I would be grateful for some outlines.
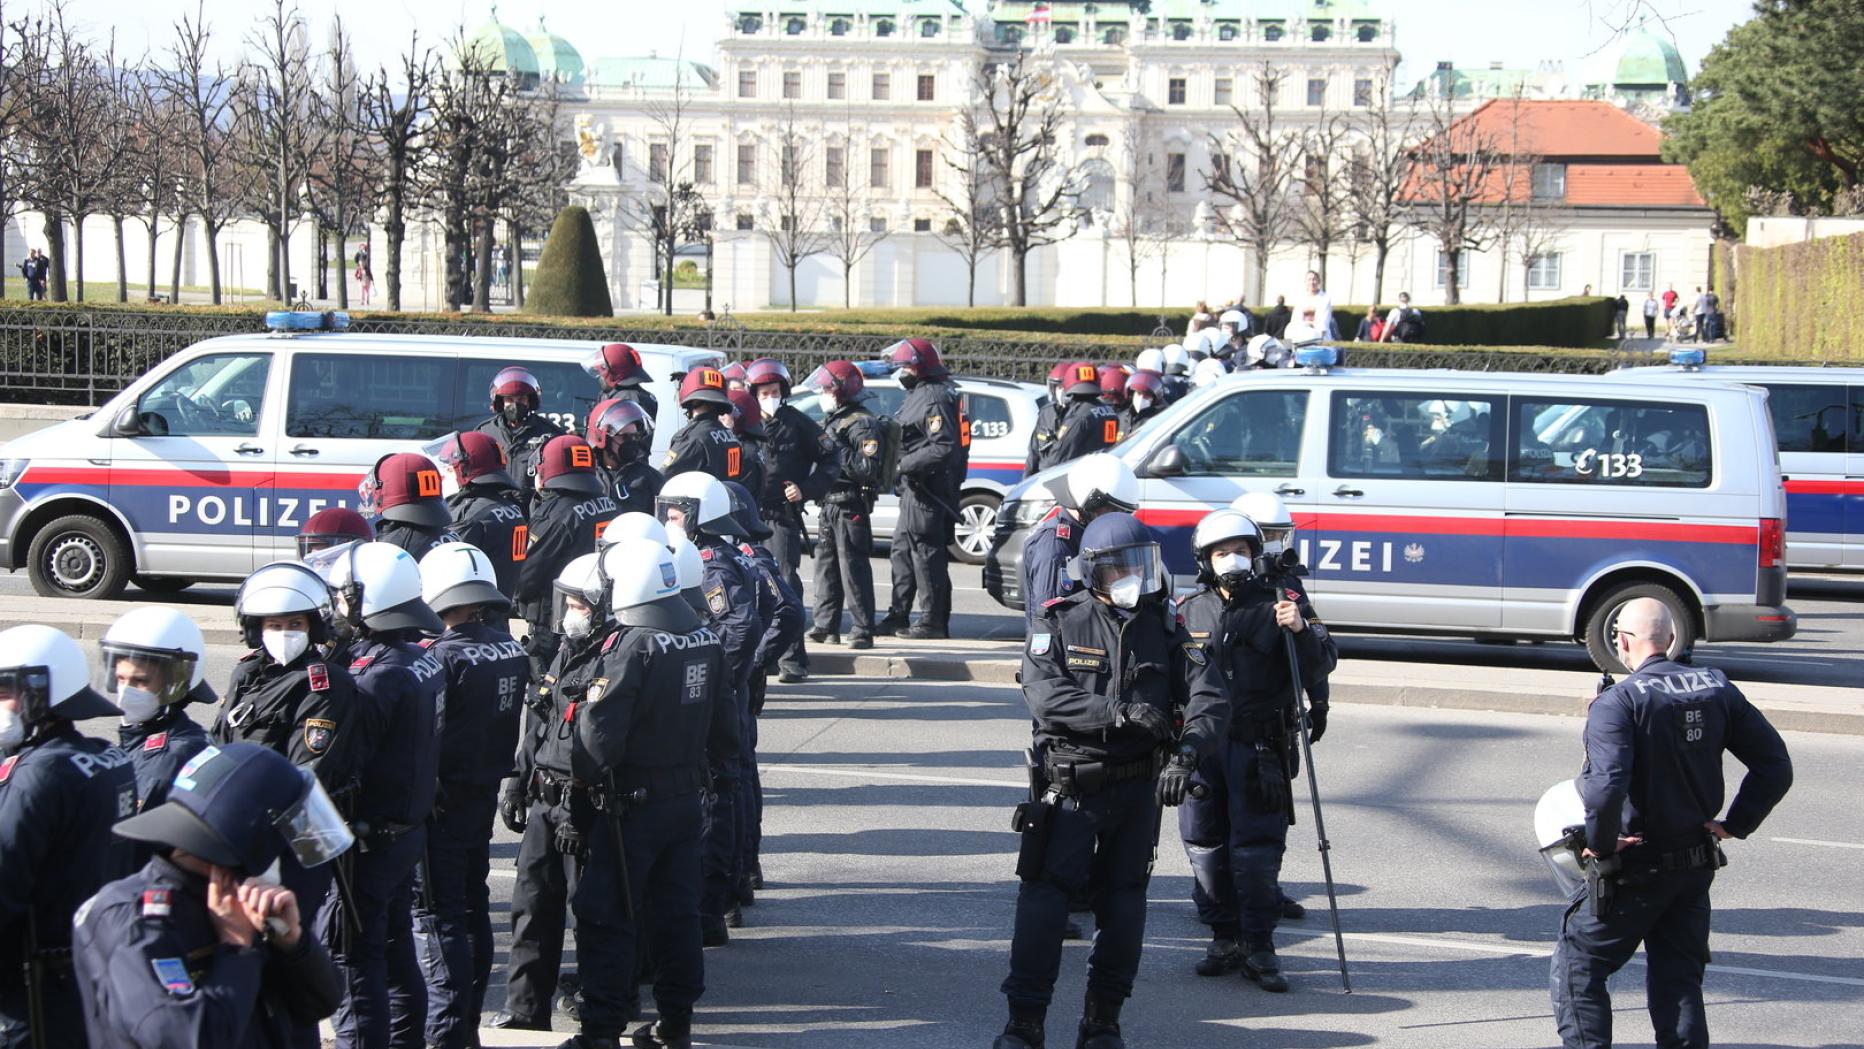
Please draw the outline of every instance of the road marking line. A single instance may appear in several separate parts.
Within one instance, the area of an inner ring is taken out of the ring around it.
[[[1026,784],[985,779],[873,771],[830,769],[788,764],[766,764],[759,767],[761,772],[783,771],[859,779],[878,779],[994,787],[1009,789],[1024,789]]]
[[[1775,837],[1768,839],[1774,842],[1858,850],[1864,850],[1864,844],[1812,839]]]
[[[1345,938],[1404,946],[1428,947],[1500,955],[1551,958],[1553,951],[1551,946],[1494,944],[1470,941],[1369,933],[1348,933],[1343,934]],[[1760,977],[1802,982],[1864,987],[1864,979],[1789,972],[1768,969],[1710,964],[1708,972]],[[1634,958],[1628,964],[1641,966],[1645,964],[1641,958]]]

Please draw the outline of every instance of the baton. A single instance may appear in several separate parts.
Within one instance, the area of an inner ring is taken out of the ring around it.
[[[1289,667],[1299,721],[1298,732],[1305,764],[1328,900],[1330,916],[1344,992],[1350,995],[1351,989],[1339,917],[1335,887],[1330,864],[1330,843],[1325,831],[1309,737],[1310,727],[1307,703],[1292,630],[1283,627],[1284,646]]]

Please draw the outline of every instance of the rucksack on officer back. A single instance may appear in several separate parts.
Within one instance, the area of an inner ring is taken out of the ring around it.
[[[898,480],[898,464],[902,439],[902,431],[899,423],[893,416],[876,413],[868,414],[878,432],[881,447],[879,479],[875,487],[879,493],[893,493]],[[837,428],[838,435],[860,418],[860,413],[848,413]]]

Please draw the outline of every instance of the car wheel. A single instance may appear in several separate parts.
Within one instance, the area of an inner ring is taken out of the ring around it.
[[[128,581],[131,569],[130,555],[124,542],[110,525],[91,515],[77,514],[55,519],[37,533],[28,551],[29,576],[36,594],[45,597],[112,599],[120,595]]]
[[[955,540],[950,549],[951,558],[964,564],[979,565],[984,563],[989,550],[1001,501],[999,497],[988,493],[973,493],[964,496],[958,506],[959,516],[955,531]]]
[[[1693,603],[1668,586],[1651,583],[1629,583],[1613,587],[1596,600],[1585,624],[1583,641],[1595,665],[1605,672],[1619,674],[1630,672],[1617,657],[1616,648],[1611,632],[1623,608],[1632,601],[1641,598],[1656,598],[1666,605],[1675,624],[1675,635],[1668,653],[1672,658],[1692,649],[1696,641],[1697,617]]]
[[[150,576],[139,574],[132,576],[131,582],[140,589],[153,594],[171,594],[181,592],[194,584],[194,580],[185,578]]]

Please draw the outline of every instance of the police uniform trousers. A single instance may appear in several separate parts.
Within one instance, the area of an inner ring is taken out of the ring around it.
[[[567,911],[575,916],[577,959],[582,998],[580,1017],[582,1032],[594,1037],[619,1037],[627,1021],[633,975],[633,934],[625,920],[617,845],[608,815],[596,811],[586,791],[570,790],[554,806],[541,799],[532,802],[516,863],[516,883],[511,901],[512,931],[505,1009],[526,1024],[548,1026],[559,977]],[[581,838],[573,852],[564,851],[561,830]]]
[[[629,974],[627,990],[631,1016],[637,1015],[634,976],[643,951],[652,965],[653,995],[660,1018],[690,1017],[704,990],[704,967],[700,924],[702,795],[695,790],[671,794],[649,787],[646,803],[625,809],[622,822],[634,908],[634,921],[621,914],[625,932],[617,941],[625,956],[620,971]],[[586,1003],[590,966],[581,963]],[[578,945],[581,952],[582,936],[579,919]]]
[[[301,927],[315,935],[321,929],[320,920],[325,910],[333,905],[335,862],[312,868],[304,868],[288,849],[279,859],[281,884],[293,892],[299,904]],[[322,1036],[319,1024],[292,1024],[290,1036],[293,1049],[320,1049]],[[353,863],[353,855],[346,860]],[[326,946],[332,941],[325,939]]]
[[[48,1049],[87,1049],[84,1019],[84,1007],[69,949],[47,953],[42,965],[43,979],[42,1002],[45,1021],[45,1044]],[[0,975],[0,1046],[4,1049],[26,1049],[33,1045],[29,1023],[29,1000],[22,970]],[[66,933],[59,936],[60,943],[69,937]],[[23,918],[19,926],[23,930]]]
[[[374,834],[336,862],[349,861],[350,896],[334,895],[320,917],[323,942],[331,951],[345,984],[345,1000],[331,1019],[338,1049],[368,1049],[421,1046],[426,1019],[426,986],[415,953],[412,928],[412,899],[416,873],[425,847],[426,829],[423,824],[396,835]]]
[[[1089,960],[1088,991],[1120,1000],[1130,996],[1139,965],[1146,921],[1147,895],[1158,815],[1153,779],[1141,777],[1109,785],[1085,798],[1061,800],[1052,811],[1041,877],[1020,882],[1009,975],[1000,988],[1012,1006],[1047,1007],[1059,972],[1070,896],[1090,886],[1098,931]]]
[[[896,530],[891,546],[890,563],[893,584],[888,615],[900,620],[908,619],[917,599],[920,613],[919,625],[948,631],[951,608],[951,584],[949,576],[949,529],[942,525],[931,532]]]
[[[414,925],[418,958],[426,983],[428,998],[424,1045],[441,1049],[466,1049],[474,1043],[493,959],[494,943],[489,904],[489,849],[497,805],[497,786],[453,782],[442,785],[444,804],[437,804],[428,822],[427,854],[418,874],[414,896]]]
[[[715,918],[723,915],[736,903],[742,879],[741,855],[743,822],[740,812],[743,790],[740,782],[750,745],[742,740],[739,752],[710,765],[711,789],[705,798],[702,821],[702,889],[700,913]],[[748,696],[743,688],[731,693],[741,728],[748,713]]]
[[[757,755],[759,717],[764,706],[769,676],[762,672],[752,675],[750,700],[740,726],[740,736],[748,762],[741,770],[744,785],[740,795],[743,806],[741,847],[739,851],[739,882],[748,888],[752,875],[760,871],[761,829],[764,800]]]
[[[767,515],[766,522],[773,533],[764,545],[771,554],[783,578],[800,601],[805,593],[799,571],[806,535],[799,516],[792,517],[789,513]],[[781,655],[779,665],[781,669],[796,672],[806,672],[809,665],[804,638],[800,635],[794,645]]]
[[[1257,751],[1255,743],[1229,737],[1217,752],[1203,759],[1194,778],[1208,789],[1203,799],[1188,795],[1178,811],[1179,828],[1194,875],[1193,900],[1200,920],[1221,937],[1266,940],[1273,934],[1282,912],[1279,879],[1289,825],[1285,805],[1265,805],[1255,787],[1262,762],[1272,763],[1266,773],[1287,779],[1274,750]]]
[[[874,600],[871,557],[873,552],[870,514],[861,504],[824,503],[821,509],[818,540],[814,556],[814,629],[838,635],[844,602],[851,617],[851,637],[872,638],[874,622]]]
[[[1701,984],[1709,955],[1712,867],[1661,874],[1617,887],[1610,914],[1594,918],[1586,890],[1582,888],[1567,907],[1551,964],[1551,994],[1557,1028],[1566,1049],[1591,1049],[1612,1046],[1613,1015],[1606,980],[1644,946],[1648,1008],[1659,1049],[1701,1049],[1710,1045]]]

